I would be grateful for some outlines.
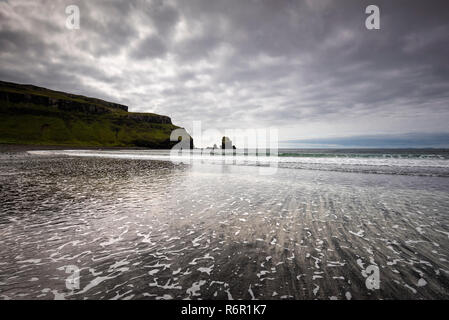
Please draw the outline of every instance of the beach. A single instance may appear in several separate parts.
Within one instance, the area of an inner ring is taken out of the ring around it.
[[[252,159],[233,164],[211,159],[191,158],[173,160],[163,151],[126,150],[122,151],[72,150],[30,151],[20,148],[2,152],[0,159],[0,299],[342,299],[449,299],[449,196],[448,161],[444,155],[381,156],[378,152],[366,157],[353,154],[310,156],[298,152],[280,157],[279,165],[273,174],[262,175],[257,160]],[[373,269],[378,270],[378,283],[371,287],[367,283]]]

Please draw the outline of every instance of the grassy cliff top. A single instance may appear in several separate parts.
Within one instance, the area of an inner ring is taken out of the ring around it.
[[[0,81],[0,143],[13,144],[43,145],[86,146],[131,147],[162,148],[171,148],[174,143],[170,141],[171,131],[180,128],[172,124],[170,117],[151,113],[136,113],[128,112],[127,106],[98,99],[69,93],[51,90],[31,85],[24,85]]]
[[[51,99],[71,101],[79,103],[89,104],[106,107],[107,108],[114,109],[110,111],[122,111],[127,112],[129,107],[116,103],[114,103],[95,98],[58,91],[52,90],[45,88],[32,85],[24,84],[20,84],[2,81],[0,81],[0,92],[5,92],[21,94],[26,95],[46,97]]]

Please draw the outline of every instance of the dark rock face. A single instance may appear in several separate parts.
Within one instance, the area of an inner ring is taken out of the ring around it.
[[[83,99],[93,104],[105,106],[109,108],[123,111],[128,112],[128,106],[123,105],[106,101],[98,99],[92,98],[83,97]],[[73,97],[75,98],[78,96],[74,95],[68,94],[69,97]]]
[[[56,108],[62,111],[68,111],[88,113],[94,114],[98,114],[111,113],[110,108],[123,110],[126,111],[127,107],[125,106],[108,103],[106,107],[99,104],[95,104],[83,102],[79,102],[74,100],[61,99],[38,95],[30,94],[26,94],[10,92],[0,92],[0,101],[4,101],[14,103],[28,103]]]
[[[105,114],[120,111],[128,112],[128,107],[126,106],[93,98],[79,96],[67,93],[63,93],[66,98],[53,97],[49,94],[45,95],[0,90],[0,102],[3,101],[15,104],[19,103],[26,104],[30,104],[44,106],[68,112],[78,112],[92,114]],[[171,117],[154,114],[127,113],[126,118],[140,122],[163,124],[172,124]],[[20,86],[9,83],[0,82],[0,85],[9,89],[16,89],[31,88],[33,92],[52,93],[55,95],[61,95],[62,93],[54,91],[48,90],[33,86]]]
[[[102,100],[63,92],[55,91],[31,85],[23,85],[0,81],[0,101],[4,101],[14,103],[28,103],[56,108],[63,111],[69,111],[98,114],[109,113],[113,111],[121,111],[128,112],[128,107],[127,106]]]
[[[162,124],[172,124],[171,118],[167,116],[148,114],[135,114],[131,113],[126,116],[130,119],[135,120],[141,122],[155,123]]]
[[[21,128],[17,130],[0,130],[0,142],[27,144],[84,145],[124,146],[163,149],[170,149],[181,141],[171,141],[171,135],[174,129],[182,129],[172,124],[171,117],[150,113],[136,113],[128,112],[128,107],[123,105],[88,97],[56,91],[30,85],[24,85],[0,81],[0,121],[4,128],[14,127]],[[193,138],[183,129],[182,138],[182,148],[187,149],[194,148]]]
[[[221,148],[224,149],[233,149],[232,141],[227,137],[223,137],[222,140],[222,144]]]

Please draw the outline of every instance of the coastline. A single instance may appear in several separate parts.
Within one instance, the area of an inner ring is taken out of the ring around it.
[[[56,145],[35,145],[13,144],[0,144],[0,153],[17,153],[29,151],[40,150],[149,150],[151,149],[140,147],[104,147],[82,146]]]

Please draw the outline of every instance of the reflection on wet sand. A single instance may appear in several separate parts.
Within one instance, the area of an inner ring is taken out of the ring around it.
[[[426,299],[449,298],[449,233],[447,209],[449,205],[449,180],[443,177],[400,176],[305,170],[282,168],[273,176],[259,176],[256,167],[203,164],[174,164],[168,161],[28,156],[18,155],[0,159],[0,298],[9,299],[316,299]],[[370,290],[366,285],[368,266],[377,266],[379,270],[379,290]],[[66,281],[71,275],[69,265],[79,268],[79,288],[68,288]]]

